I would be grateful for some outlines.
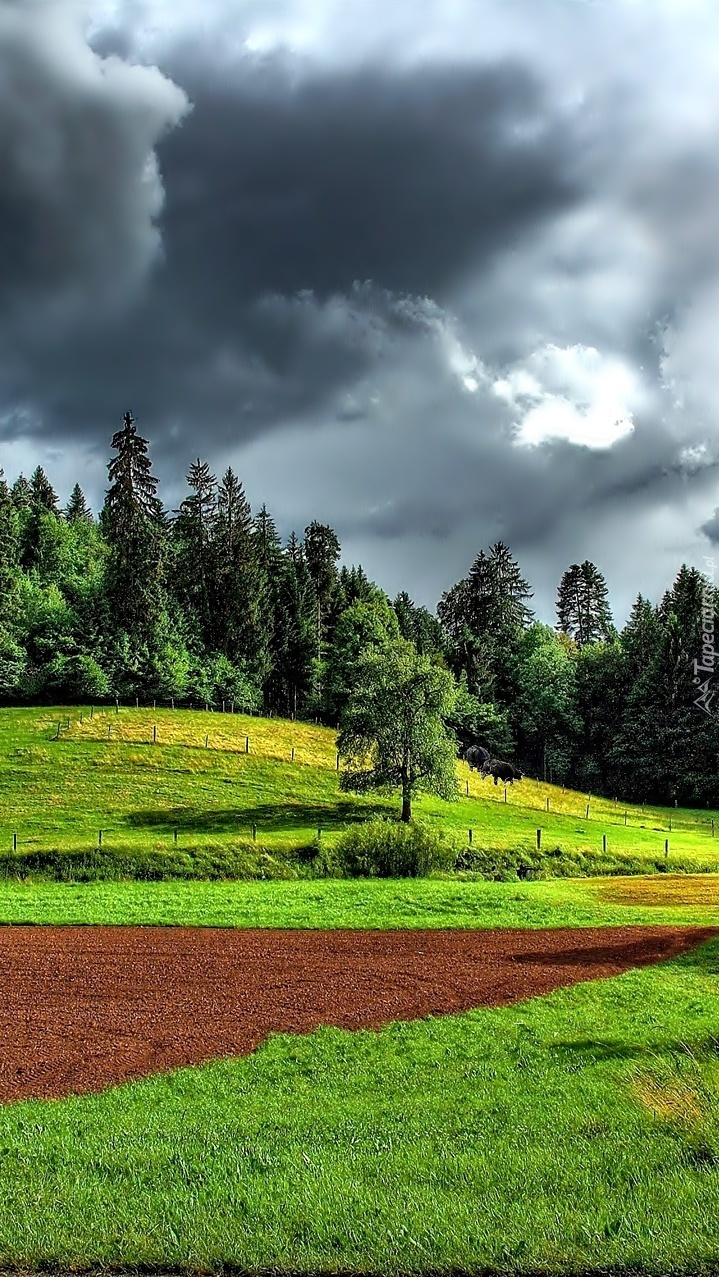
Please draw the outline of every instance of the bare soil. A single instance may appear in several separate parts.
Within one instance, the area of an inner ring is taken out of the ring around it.
[[[528,930],[295,930],[101,926],[0,926],[0,1102],[88,1093],[162,1071],[253,1051],[272,1032],[306,1033],[323,1024],[348,1029],[376,1029],[388,1022],[455,1013],[530,998],[582,981],[612,977],[632,968],[672,958],[719,933],[718,927],[664,927]]]

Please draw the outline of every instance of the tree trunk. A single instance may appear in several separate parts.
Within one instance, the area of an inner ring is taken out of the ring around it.
[[[409,793],[405,791],[402,797],[402,806],[401,821],[408,824],[411,820],[411,797]]]

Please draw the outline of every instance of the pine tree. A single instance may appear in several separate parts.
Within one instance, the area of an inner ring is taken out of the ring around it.
[[[505,544],[497,541],[487,553],[480,551],[473,562],[467,577],[442,596],[437,611],[446,640],[449,663],[458,678],[465,672],[469,692],[484,701],[497,700],[506,705],[515,693],[512,652],[521,635],[531,622],[532,612],[525,601],[533,596],[528,583],[522,576],[518,564]]]
[[[591,642],[608,640],[614,632],[614,628],[608,601],[608,592],[605,578],[592,562],[586,560],[581,564],[573,564],[563,575],[558,589],[557,602],[558,629],[574,638],[580,647]]]
[[[8,597],[17,578],[19,567],[19,536],[18,513],[4,477],[4,472],[0,467],[0,622],[3,617]]]
[[[296,716],[305,709],[311,692],[316,665],[316,597],[313,582],[305,559],[303,547],[293,532],[285,549],[279,580],[277,627],[274,641],[275,667],[272,680],[272,691],[275,705]]]
[[[111,446],[117,455],[107,464],[111,486],[107,491],[102,516],[102,527],[110,547],[108,567],[108,598],[114,623],[137,639],[150,642],[164,611],[164,568],[166,523],[162,504],[156,494],[158,480],[153,476],[147,440],[138,435],[132,413],[125,412],[123,429],[113,434]]]
[[[266,624],[266,601],[263,594],[264,578],[258,555],[251,508],[242,483],[230,466],[223,476],[218,489],[213,547],[214,579],[213,637],[216,647],[235,665],[243,666],[257,685],[262,685],[267,677],[269,664]]]
[[[216,477],[210,473],[208,464],[198,459],[190,466],[186,480],[192,491],[181,503],[172,526],[172,541],[175,552],[176,575],[174,589],[182,605],[199,626],[203,642],[207,644],[211,634],[212,554],[212,539],[217,517]]]
[[[340,543],[333,529],[328,525],[313,521],[305,529],[303,548],[305,560],[314,586],[316,601],[316,629],[317,659],[321,660],[323,653],[323,634],[324,620],[333,591],[337,583],[337,565],[341,552]]]
[[[36,509],[49,511],[53,513],[58,513],[58,498],[43,468],[38,465],[30,479],[31,505]]]
[[[30,510],[32,503],[32,490],[29,482],[22,472],[16,480],[11,490],[11,496],[16,509],[19,511]]]
[[[78,482],[73,487],[65,512],[65,520],[70,523],[79,522],[93,522],[92,513],[87,503],[82,489]]]

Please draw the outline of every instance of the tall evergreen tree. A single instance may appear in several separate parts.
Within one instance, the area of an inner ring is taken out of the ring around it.
[[[32,490],[30,484],[25,475],[21,473],[17,478],[11,489],[11,496],[16,509],[19,511],[29,510],[32,504]]]
[[[166,528],[164,510],[157,494],[158,480],[152,473],[147,440],[138,435],[132,413],[125,412],[123,428],[113,435],[111,445],[116,454],[108,464],[110,482],[102,514],[102,526],[109,545],[108,582],[108,598],[114,623],[134,637],[149,641],[165,608],[164,569]]]
[[[242,483],[229,466],[218,487],[217,512],[214,540],[215,644],[235,665],[242,664],[259,686],[264,682],[269,669],[268,640],[263,592],[264,579],[258,556],[251,508]]]
[[[586,560],[581,564],[572,564],[563,575],[558,589],[557,602],[558,627],[560,631],[571,636],[581,648],[586,643],[609,640],[614,630],[608,599],[608,590],[604,576],[591,561]]]
[[[0,468],[0,625],[4,615],[9,595],[18,578],[19,566],[19,530],[18,513],[7,485],[2,468]]]
[[[190,465],[186,479],[192,494],[180,503],[172,529],[172,540],[175,553],[176,576],[175,590],[182,604],[197,621],[204,645],[211,641],[212,543],[217,514],[216,477],[210,473],[208,464],[198,459]]]
[[[70,523],[79,522],[92,522],[92,514],[80,485],[76,483],[71,492],[65,512],[65,520]]]
[[[30,479],[31,503],[36,509],[42,509],[54,513],[58,513],[58,498],[43,468],[38,464]]]
[[[316,669],[316,598],[313,581],[305,559],[303,547],[293,532],[285,549],[279,580],[277,627],[275,638],[275,668],[272,679],[273,705],[295,715],[303,712],[311,695]]]

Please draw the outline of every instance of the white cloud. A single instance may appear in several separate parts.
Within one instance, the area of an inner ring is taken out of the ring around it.
[[[642,403],[643,389],[635,371],[618,357],[602,355],[596,348],[578,345],[562,348],[549,344],[535,351],[524,364],[515,366],[493,384],[494,394],[509,406],[516,429],[516,443],[527,445],[538,445],[550,440],[560,439],[589,448],[608,448],[633,430],[633,411]]]

